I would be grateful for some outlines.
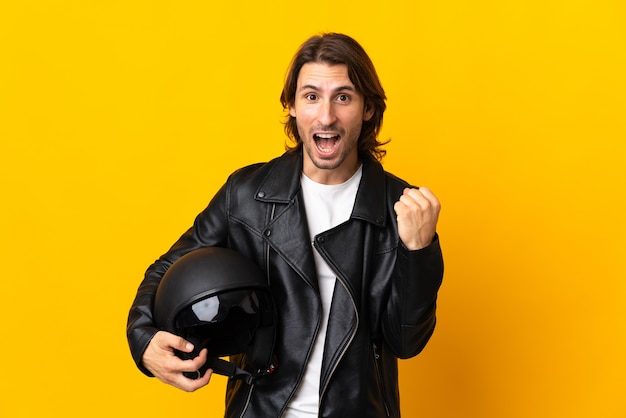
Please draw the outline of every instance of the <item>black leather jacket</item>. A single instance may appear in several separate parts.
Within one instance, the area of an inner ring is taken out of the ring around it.
[[[133,358],[144,373],[150,374],[141,364],[142,354],[155,333],[151,310],[153,298],[160,279],[171,263],[187,252],[203,246],[220,246],[233,248],[248,256],[266,271],[277,306],[279,319],[276,346],[278,368],[273,374],[259,379],[252,386],[240,381],[229,381],[226,398],[226,417],[280,417],[297,389],[320,322],[321,306],[311,245],[315,246],[337,275],[326,339],[320,386],[320,417],[400,417],[397,365],[397,359],[415,356],[424,348],[434,329],[436,298],[443,274],[443,263],[438,237],[426,248],[410,252],[400,243],[393,206],[408,184],[386,172],[378,162],[364,161],[363,174],[350,220],[317,236],[310,242],[300,188],[302,154],[291,152],[268,163],[249,166],[234,173],[186,233],[158,260],[148,269],[130,311],[127,332]],[[230,360],[245,363],[244,355]]]

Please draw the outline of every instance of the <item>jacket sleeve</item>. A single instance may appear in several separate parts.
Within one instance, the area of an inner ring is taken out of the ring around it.
[[[153,310],[155,294],[161,279],[172,263],[185,254],[199,248],[209,246],[225,246],[228,228],[227,221],[227,210],[228,182],[213,198],[207,208],[197,216],[192,227],[182,235],[174,245],[148,268],[138,290],[129,312],[127,327],[127,336],[130,349],[133,359],[140,370],[147,375],[151,376],[150,372],[143,366],[141,360],[144,353],[151,340],[159,330],[155,325],[153,319]]]
[[[443,278],[443,259],[438,236],[437,234],[429,246],[419,250],[410,251],[400,243],[397,250],[397,254],[392,283],[386,310],[382,318],[382,330],[385,341],[393,354],[399,358],[410,358],[420,353],[426,345],[434,331],[437,294]]]

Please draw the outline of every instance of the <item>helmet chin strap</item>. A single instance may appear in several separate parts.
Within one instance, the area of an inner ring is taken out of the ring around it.
[[[197,379],[202,377],[208,369],[212,369],[214,373],[234,379],[244,380],[247,384],[253,384],[258,377],[269,375],[276,370],[278,362],[273,350],[274,334],[269,327],[262,327],[257,330],[255,345],[253,343],[248,353],[249,365],[257,371],[252,373],[240,368],[234,363],[223,359],[219,357],[208,356],[206,362],[196,372],[183,372],[184,376],[190,379]],[[187,340],[193,344],[195,348],[191,353],[184,353],[177,350],[177,354],[180,358],[187,359],[195,358],[200,352],[203,346],[202,342],[198,339],[192,336],[186,336]]]
[[[239,368],[233,363],[217,357],[209,357],[201,369],[196,372],[198,375],[193,377],[196,378],[200,377],[205,373],[207,369],[212,369],[214,373],[226,376],[233,379],[238,379],[245,380],[246,383],[253,384],[257,377],[266,375],[271,373],[275,370],[273,364],[266,370],[259,370],[254,374]]]
[[[222,375],[227,376],[234,379],[242,379],[247,381],[245,382],[251,383],[253,379],[253,375],[245,370],[239,368],[233,363],[217,357],[208,357],[204,367],[207,368],[212,369],[214,373]]]

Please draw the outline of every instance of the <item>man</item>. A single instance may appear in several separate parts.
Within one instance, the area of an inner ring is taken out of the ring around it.
[[[443,262],[436,229],[440,205],[434,194],[424,187],[418,189],[384,171],[379,161],[385,153],[377,138],[382,122],[386,98],[370,58],[357,42],[343,34],[326,34],[308,39],[294,56],[280,100],[290,114],[284,130],[295,143],[285,154],[269,162],[246,167],[234,172],[187,232],[168,251],[148,269],[129,314],[128,337],[134,360],[143,372],[186,391],[195,390],[209,383],[211,372],[194,381],[181,374],[198,370],[206,360],[206,350],[193,360],[181,360],[174,355],[174,349],[190,353],[194,346],[181,338],[155,328],[152,317],[152,302],[160,279],[174,260],[195,249],[208,246],[230,247],[250,258],[265,271],[278,311],[276,351],[277,371],[250,384],[229,379],[226,400],[226,417],[396,417],[400,416],[397,359],[415,356],[424,348],[434,329],[437,292],[443,276]],[[241,368],[246,360],[238,356]]]

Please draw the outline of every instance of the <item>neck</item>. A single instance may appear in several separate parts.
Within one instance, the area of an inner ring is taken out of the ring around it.
[[[345,182],[353,176],[361,165],[361,164],[357,156],[353,159],[344,161],[339,167],[330,169],[320,168],[316,166],[313,162],[305,158],[303,162],[303,173],[310,179],[318,183],[329,185],[341,184]]]

